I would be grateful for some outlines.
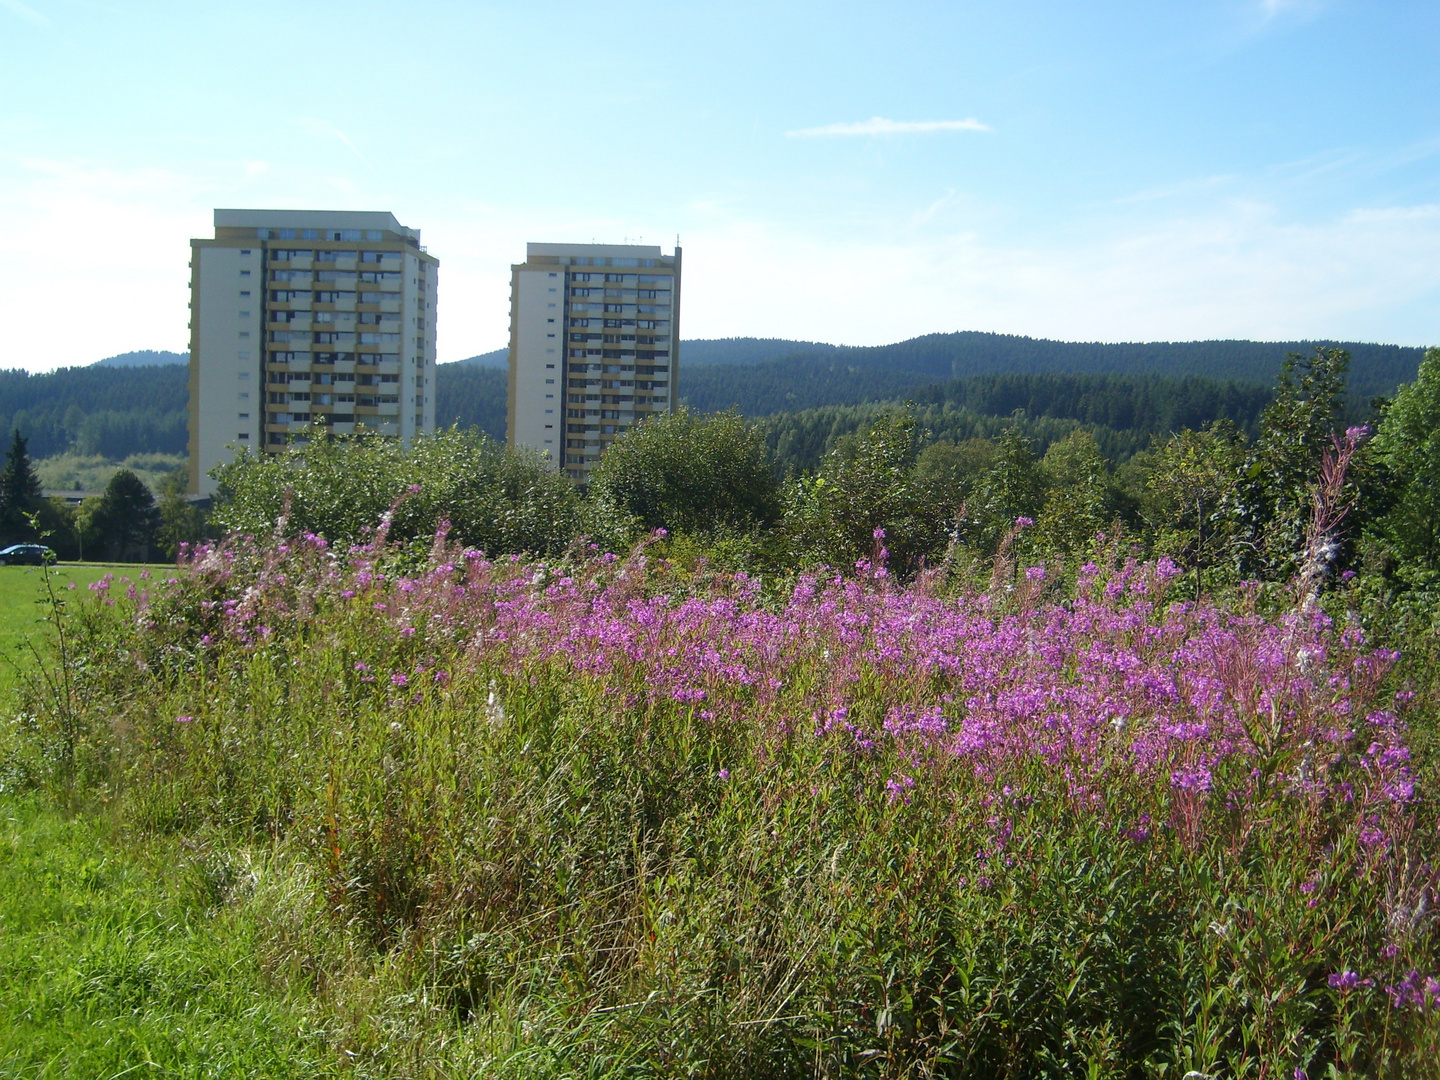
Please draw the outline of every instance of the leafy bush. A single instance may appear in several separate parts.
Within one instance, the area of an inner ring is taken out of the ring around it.
[[[396,540],[428,539],[445,520],[456,540],[490,552],[554,552],[567,546],[579,528],[580,497],[568,479],[545,466],[536,455],[503,447],[483,434],[453,429],[419,439],[409,448],[392,439],[370,436],[319,438],[276,455],[243,455],[217,469],[221,492],[213,518],[218,529],[265,536],[278,530],[287,535],[318,534],[339,545],[357,542],[392,508],[390,535]]]
[[[744,530],[770,524],[779,514],[779,492],[759,432],[734,412],[703,416],[683,408],[642,424],[617,439],[600,460],[589,486],[592,500],[632,520],[641,532],[662,528],[700,534],[714,530]]]

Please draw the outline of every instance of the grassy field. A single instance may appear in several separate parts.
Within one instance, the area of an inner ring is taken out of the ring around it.
[[[19,669],[33,662],[33,654],[26,645],[26,638],[44,635],[46,610],[41,602],[46,596],[41,568],[26,566],[0,566],[0,700],[7,699]],[[70,585],[82,589],[111,572],[118,577],[133,577],[146,570],[147,566],[131,564],[61,563],[54,568],[56,590],[68,594]],[[152,573],[169,568],[168,565],[147,567]]]
[[[267,984],[259,971],[242,908],[215,909],[208,901],[203,865],[190,854],[149,838],[144,853],[114,835],[103,806],[67,815],[43,797],[0,793],[0,1076],[20,1078],[151,1076],[182,1077],[282,1077],[322,1071],[311,1038],[287,1003],[285,987]],[[44,634],[43,579],[38,568],[9,566],[0,568],[0,699],[8,710],[17,672],[35,661],[25,638]],[[107,573],[128,578],[146,568],[132,565],[68,564],[57,568],[56,588],[81,590]]]
[[[323,1072],[318,1040],[305,1031],[299,1014],[288,1006],[284,988],[268,985],[257,967],[250,929],[239,912],[207,906],[193,857],[151,839],[145,857],[109,835],[103,812],[67,817],[43,799],[0,795],[0,1076],[18,1078],[154,1076],[175,1077],[284,1077]]]

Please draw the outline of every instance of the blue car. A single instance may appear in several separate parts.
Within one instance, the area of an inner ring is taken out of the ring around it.
[[[33,544],[15,544],[0,550],[0,565],[41,565],[55,562],[57,557],[54,551],[45,545]]]

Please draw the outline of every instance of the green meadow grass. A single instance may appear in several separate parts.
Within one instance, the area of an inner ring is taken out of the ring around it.
[[[262,978],[243,906],[216,907],[208,894],[202,860],[151,836],[143,851],[114,832],[103,805],[68,815],[43,796],[0,792],[0,1078],[217,1077],[284,1077],[325,1072],[318,1040],[304,1031],[302,1014],[287,1004],[287,989]],[[0,701],[8,713],[17,676],[37,661],[26,640],[46,633],[45,585],[38,567],[0,566]],[[68,564],[54,568],[54,585],[61,597],[70,597],[107,573],[131,578],[146,568],[132,565]]]
[[[144,856],[110,836],[101,810],[68,818],[44,798],[0,795],[0,1075],[7,1078],[266,1077],[313,1076],[325,1071],[318,1039],[304,1031],[302,1015],[288,1006],[284,989],[268,985],[257,966],[251,932],[243,917],[226,908],[208,907],[196,893],[196,877],[181,853],[151,839],[151,853]]]
[[[34,566],[0,566],[0,700],[6,700],[19,672],[34,663],[34,654],[26,644],[27,637],[38,639],[45,634],[48,610],[44,602],[46,595],[42,569]],[[74,584],[78,592],[108,573],[114,573],[117,577],[134,577],[147,568],[154,574],[171,567],[128,564],[64,563],[52,568],[54,586],[61,598],[70,596],[69,585]]]

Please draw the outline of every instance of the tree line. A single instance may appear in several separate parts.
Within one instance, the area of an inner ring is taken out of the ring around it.
[[[218,470],[222,490],[210,519],[184,499],[179,475],[153,500],[131,473],[118,472],[105,494],[77,507],[39,499],[22,433],[14,431],[0,508],[6,543],[48,530],[62,555],[115,558],[174,552],[180,543],[224,530],[266,531],[285,513],[290,526],[349,541],[396,504],[391,527],[420,543],[445,519],[457,537],[489,551],[559,552],[581,535],[617,549],[660,527],[694,549],[764,571],[823,565],[845,568],[875,555],[875,530],[884,530],[888,563],[901,575],[963,559],[992,560],[999,551],[1073,566],[1102,534],[1117,527],[1152,551],[1182,561],[1200,589],[1254,577],[1280,579],[1298,572],[1315,515],[1316,479],[1346,424],[1350,358],[1344,350],[1324,348],[1285,360],[1273,388],[1190,378],[1058,374],[981,376],[942,383],[908,402],[824,409],[751,421],[734,411],[712,414],[683,409],[624,434],[607,452],[585,493],[526,453],[509,451],[484,433],[451,428],[408,449],[374,438],[321,438],[277,456],[244,455]],[[1375,427],[1348,454],[1344,496],[1346,530],[1330,561],[1362,564],[1383,575],[1433,570],[1436,512],[1424,483],[1440,479],[1440,453],[1433,445],[1439,362],[1431,350],[1413,381],[1374,407]]]
[[[1041,446],[1022,416],[995,419],[994,431],[955,438],[926,426],[923,406],[879,408],[830,440],[813,468],[780,467],[767,428],[731,412],[704,414],[684,408],[640,425],[611,445],[584,492],[529,452],[510,450],[481,433],[452,428],[407,447],[371,436],[320,438],[276,456],[244,455],[216,470],[222,490],[208,524],[158,510],[171,543],[208,532],[314,532],[340,544],[360,541],[384,518],[391,537],[424,547],[442,524],[453,538],[493,554],[524,551],[556,556],[581,539],[617,551],[665,531],[665,550],[729,567],[771,574],[827,566],[846,572],[869,565],[906,578],[944,567],[950,572],[981,572],[1002,557],[1069,574],[1118,535],[1150,555],[1174,558],[1197,592],[1234,587],[1243,580],[1290,581],[1307,574],[1326,583],[1342,570],[1427,595],[1440,581],[1440,350],[1430,350],[1414,381],[1380,406],[1374,428],[1344,427],[1348,357],[1343,350],[1319,349],[1312,356],[1288,358],[1250,429],[1227,416],[1160,437],[1122,461],[1108,457],[1096,432],[1076,422]],[[1010,393],[1003,382],[983,392]]]
[[[45,497],[31,460],[27,439],[15,428],[0,473],[0,547],[16,543],[43,542],[61,559],[142,562],[173,558],[182,542],[199,540],[209,531],[205,512],[185,497],[185,470],[176,470],[163,481],[159,500],[133,471],[121,468],[112,475],[104,491],[75,504],[62,497]]]

